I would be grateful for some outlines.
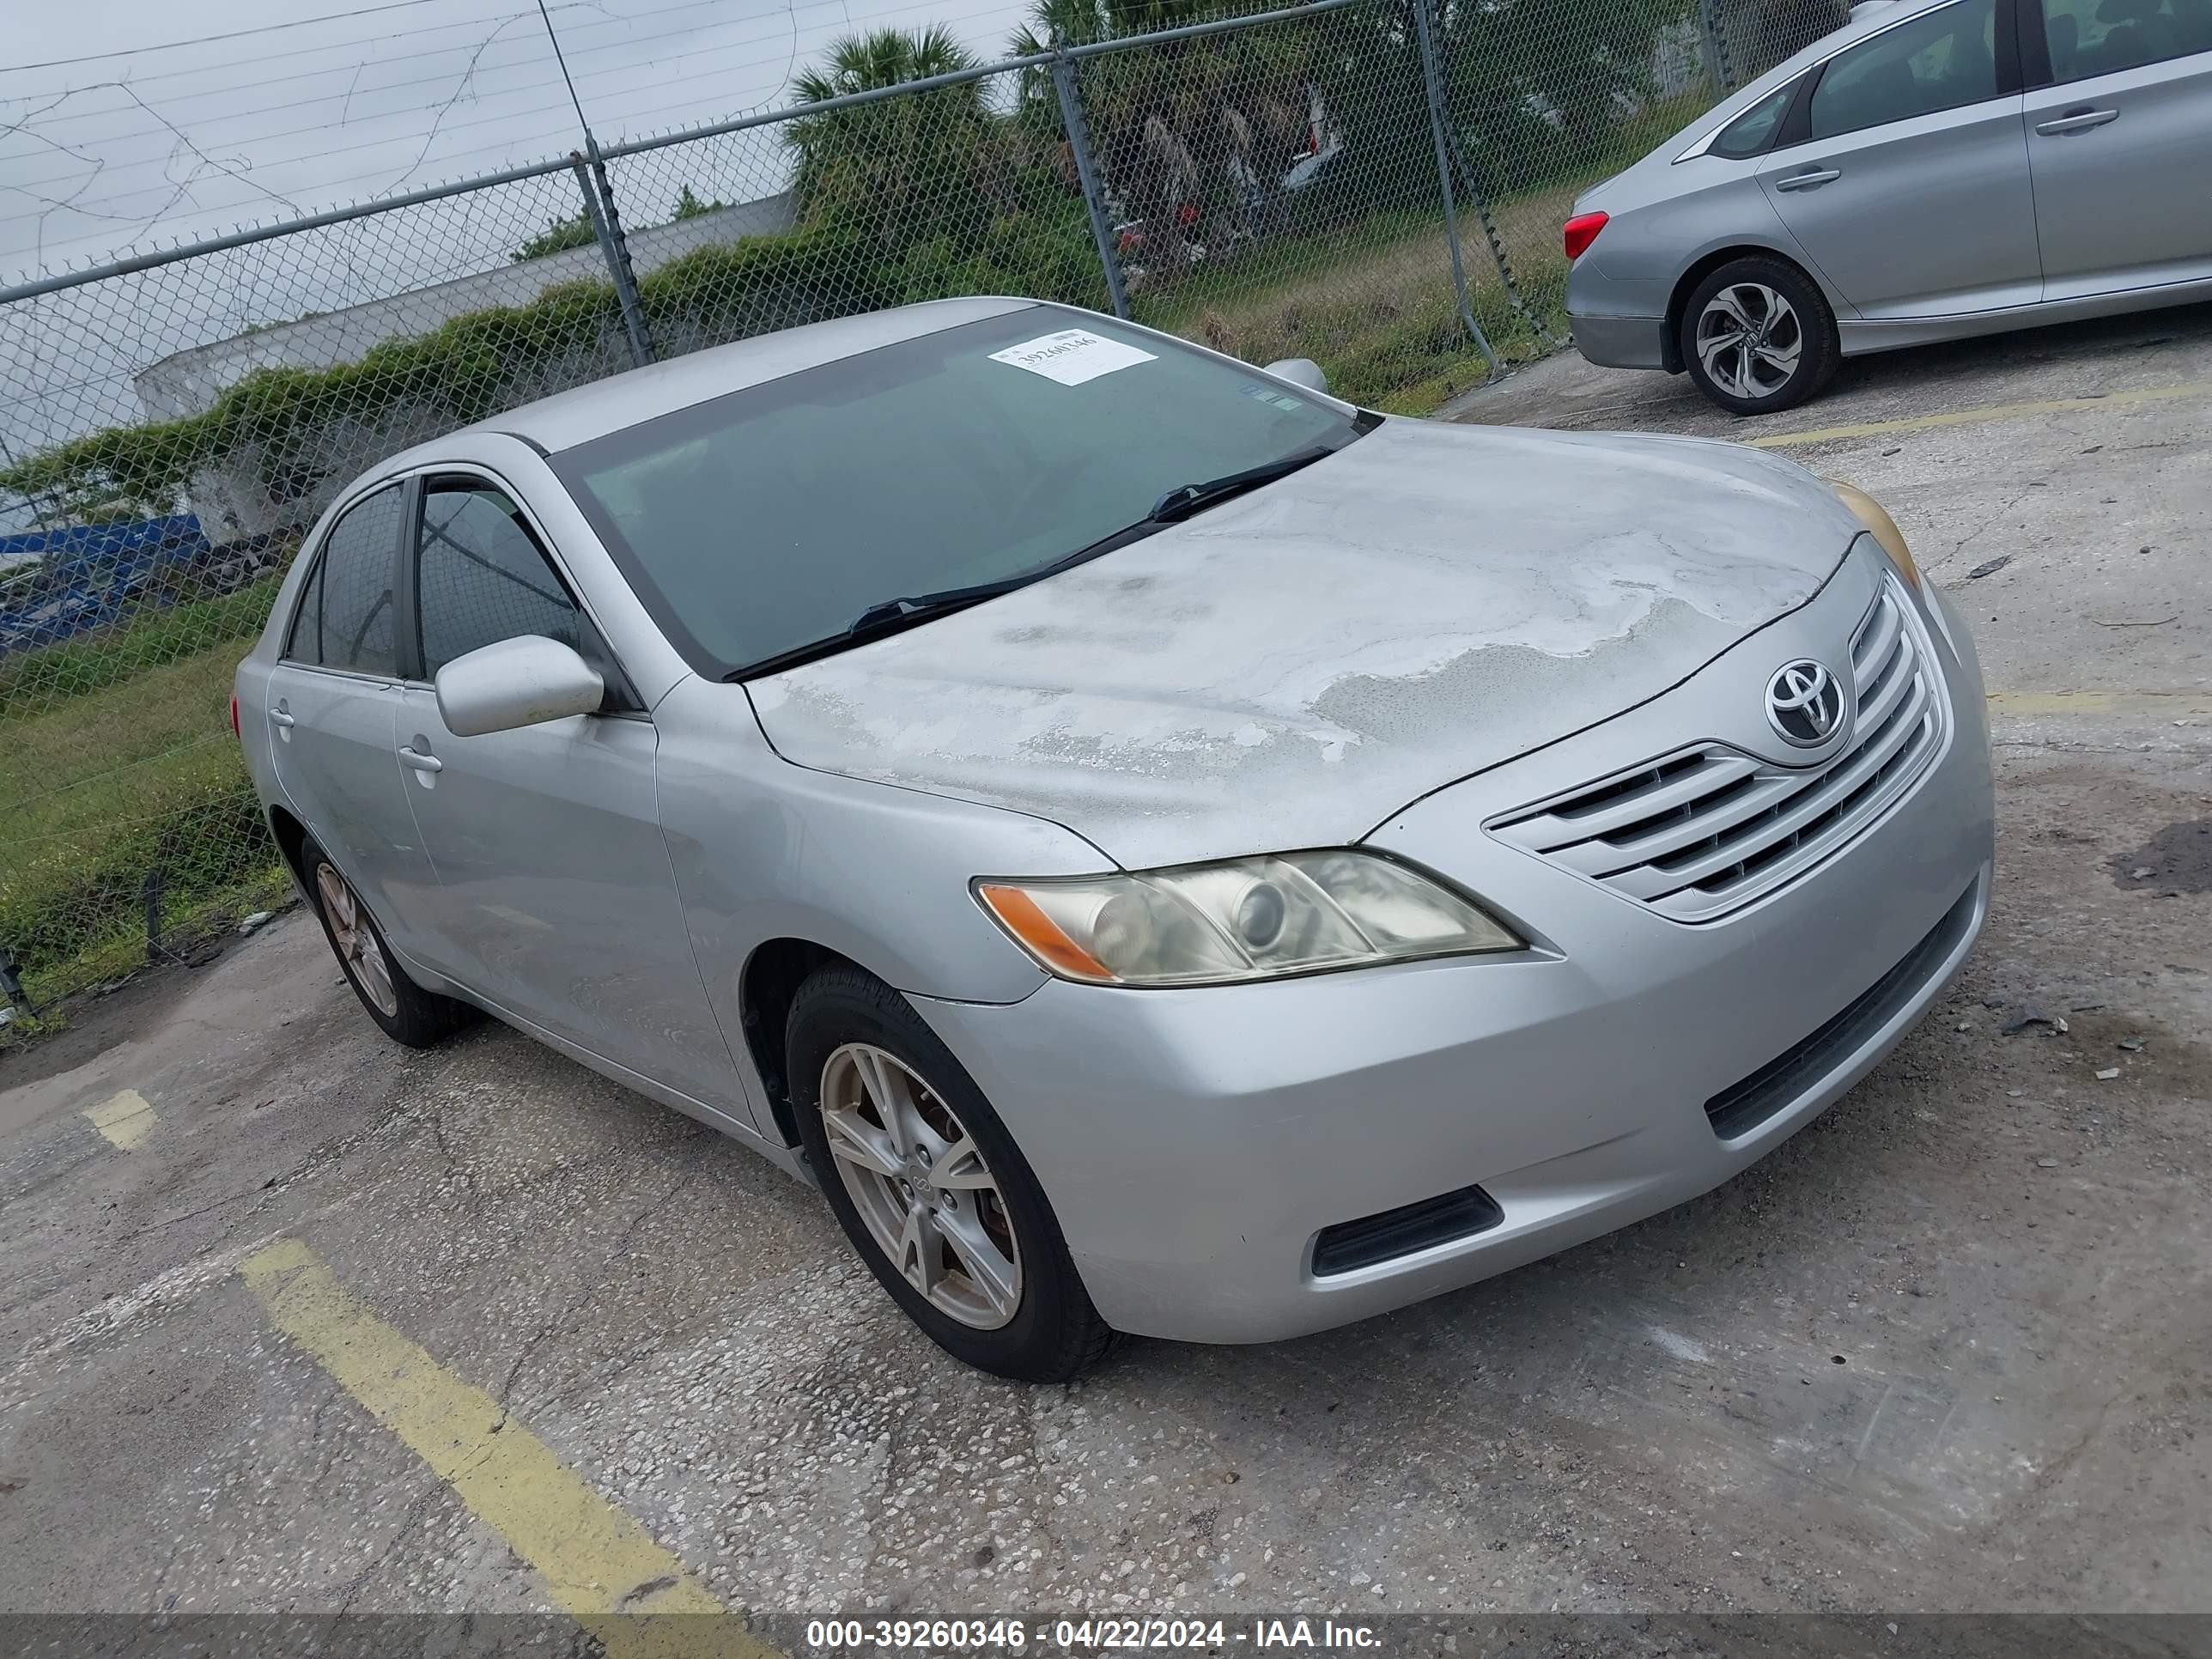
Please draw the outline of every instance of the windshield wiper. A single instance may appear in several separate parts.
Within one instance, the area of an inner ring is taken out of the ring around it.
[[[1044,565],[992,582],[884,600],[871,605],[839,632],[731,669],[723,678],[731,683],[752,679],[836,653],[859,643],[905,629],[1027,586],[1143,538],[1233,496],[1286,476],[1334,453],[1342,444],[1321,444],[1250,469],[1166,492],[1145,518]],[[1363,414],[1352,425],[1352,437],[1363,436],[1382,418]]]
[[[1203,482],[1182,485],[1166,492],[1153,504],[1149,521],[1166,525],[1181,521],[1241,494],[1283,477],[1332,454],[1340,446],[1318,445],[1267,463]]]
[[[884,600],[871,605],[838,632],[744,665],[724,677],[730,681],[746,679],[798,665],[967,607],[1026,585],[1040,573],[1031,572],[992,582]]]

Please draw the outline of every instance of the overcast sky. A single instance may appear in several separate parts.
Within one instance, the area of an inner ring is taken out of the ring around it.
[[[578,143],[577,120],[538,10],[519,0],[206,0],[187,6],[166,0],[10,0],[0,74],[0,280],[142,247],[565,153]],[[586,116],[604,143],[787,104],[791,77],[841,33],[860,27],[946,22],[981,57],[997,57],[1024,9],[1018,0],[547,0]]]

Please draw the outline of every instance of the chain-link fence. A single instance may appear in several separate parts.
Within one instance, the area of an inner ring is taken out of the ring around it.
[[[117,979],[276,899],[284,890],[225,714],[229,681],[306,530],[337,488],[388,453],[524,402],[653,360],[780,328],[928,298],[984,292],[1032,295],[1129,315],[1255,362],[1311,356],[1360,403],[1413,414],[1565,340],[1559,225],[1576,191],[1649,149],[1717,98],[1843,21],[1842,0],[1337,0],[1243,15],[1194,12],[1188,0],[1042,0],[1006,63],[978,66],[940,29],[856,38],[799,79],[797,107],[584,154],[0,289],[0,988],[24,1008]]]

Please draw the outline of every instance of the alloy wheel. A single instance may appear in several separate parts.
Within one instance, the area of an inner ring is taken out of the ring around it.
[[[391,969],[352,888],[332,866],[324,861],[316,869],[316,884],[341,963],[374,1006],[388,1018],[397,1018],[400,1008]]]
[[[826,1140],[842,1183],[872,1239],[906,1281],[943,1313],[975,1329],[995,1329],[1010,1322],[1020,1307],[1023,1290],[1022,1255],[1003,1194],[975,1141],[943,1097],[896,1056],[872,1044],[849,1043],[835,1049],[824,1065],[819,1101]]]
[[[1708,378],[1725,394],[1748,400],[1764,398],[1782,391],[1796,374],[1806,343],[1802,322],[1791,303],[1772,287],[1747,282],[1723,288],[1711,298],[1698,317],[1695,338],[1697,356]]]

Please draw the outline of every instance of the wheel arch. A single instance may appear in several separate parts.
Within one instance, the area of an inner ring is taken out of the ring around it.
[[[1663,366],[1668,373],[1683,373],[1686,368],[1680,347],[1681,325],[1690,296],[1711,274],[1736,259],[1758,258],[1776,260],[1792,267],[1828,300],[1833,310],[1838,301],[1821,276],[1803,260],[1770,243],[1734,242],[1708,251],[1686,267],[1675,283],[1668,298],[1662,341]]]
[[[307,836],[305,824],[282,805],[272,805],[268,810],[269,823],[273,837],[286,864],[302,895],[307,891],[307,883],[301,854]]]
[[[794,936],[782,936],[763,941],[750,953],[739,974],[738,990],[740,1022],[748,1054],[769,1102],[777,1133],[787,1148],[800,1145],[787,1066],[787,1024],[793,1002],[805,981],[825,968],[848,968],[879,978],[861,963],[816,941]]]

